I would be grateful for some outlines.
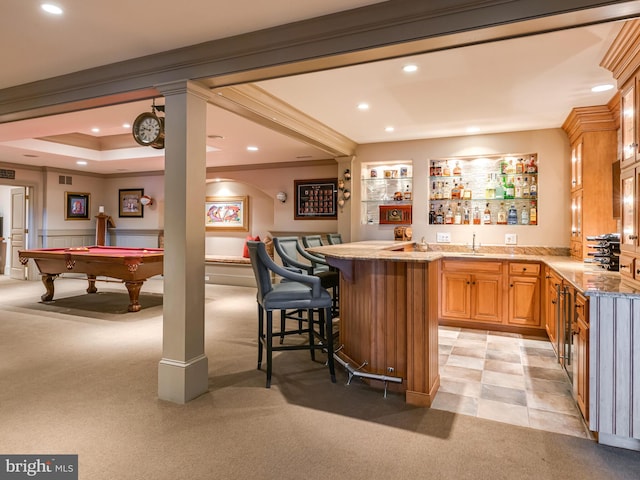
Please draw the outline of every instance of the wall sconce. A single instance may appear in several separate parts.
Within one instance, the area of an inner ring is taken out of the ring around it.
[[[287,199],[287,195],[286,192],[281,191],[276,194],[276,199],[280,201],[281,203],[285,203]]]
[[[337,184],[339,192],[338,205],[341,209],[341,212],[346,201],[350,199],[351,193],[347,186],[348,182],[350,182],[351,178],[351,174],[349,169],[346,169],[343,173],[343,177],[339,179]]]
[[[149,206],[153,205],[153,199],[147,195],[144,195],[140,197],[140,202],[142,206]]]

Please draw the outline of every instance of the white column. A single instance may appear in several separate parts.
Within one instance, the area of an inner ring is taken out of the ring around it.
[[[158,87],[165,97],[165,220],[164,285],[163,316],[163,357],[159,364],[158,377],[158,395],[160,399],[184,404],[208,390],[208,360],[204,352],[204,267],[205,241],[204,210],[206,178],[206,90],[190,82],[177,82]]]

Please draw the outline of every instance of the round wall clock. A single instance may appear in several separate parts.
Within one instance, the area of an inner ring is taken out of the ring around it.
[[[154,148],[164,148],[164,138],[165,134],[164,129],[164,118],[158,116],[153,112],[145,112],[137,116],[132,127],[132,133],[136,142],[143,146],[150,146]]]

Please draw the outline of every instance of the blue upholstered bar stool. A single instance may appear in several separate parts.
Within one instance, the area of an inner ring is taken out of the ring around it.
[[[333,356],[332,321],[332,298],[326,289],[322,287],[320,278],[313,275],[294,272],[275,263],[268,254],[263,242],[247,241],[252,266],[257,283],[258,321],[258,340],[259,344],[258,361],[258,369],[262,369],[263,349],[266,348],[267,373],[266,387],[270,389],[272,372],[272,352],[282,350],[310,350],[311,359],[315,361],[315,349],[327,350],[327,362],[332,383],[336,381]],[[273,345],[273,311],[283,311],[286,310],[306,310],[308,316],[307,329],[295,332],[308,334],[308,344],[300,345]],[[319,332],[314,331],[313,310],[319,310]],[[288,281],[273,284],[271,271]],[[266,311],[266,327],[263,319]],[[318,336],[321,343],[314,342]],[[320,332],[330,332],[325,336]]]
[[[327,234],[327,239],[329,243],[329,244],[333,245],[342,244],[342,240],[341,235],[340,233],[329,233],[331,234]]]
[[[321,279],[321,283],[324,288],[332,290],[333,305],[332,314],[334,317],[338,316],[339,308],[339,272],[329,266],[325,259],[310,253],[305,250],[296,236],[290,236],[286,237],[276,237],[273,239],[274,247],[284,266],[286,267],[299,269],[311,275],[317,276]],[[304,259],[310,263],[304,263],[300,258]]]

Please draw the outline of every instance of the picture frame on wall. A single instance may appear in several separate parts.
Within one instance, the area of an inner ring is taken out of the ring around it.
[[[89,220],[90,204],[90,193],[65,192],[65,220]]]
[[[119,217],[135,217],[142,218],[144,215],[144,207],[141,202],[141,198],[144,194],[144,189],[136,188],[138,189],[119,189]]]
[[[249,196],[228,196],[224,197],[208,196],[205,200],[205,224],[206,230],[241,231],[249,231]]]
[[[294,216],[295,220],[302,220],[337,219],[337,202],[338,182],[337,178],[330,178],[328,179],[298,180],[294,180],[295,209]]]

